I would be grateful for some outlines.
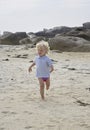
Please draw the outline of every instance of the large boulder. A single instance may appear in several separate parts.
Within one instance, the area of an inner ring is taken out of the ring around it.
[[[29,37],[26,37],[26,38],[19,40],[20,45],[23,44],[32,44],[32,42]]]
[[[90,29],[90,22],[85,22],[87,23],[83,23],[83,27],[86,29]]]
[[[56,50],[65,51],[90,51],[90,43],[85,40],[85,39],[77,37],[69,36],[65,36],[57,35],[56,37],[48,39],[50,40],[48,41],[50,46],[51,50]],[[83,49],[84,47],[84,50]],[[87,49],[88,47],[88,50]]]
[[[83,38],[86,40],[90,41],[90,29],[87,30],[83,32],[82,31],[75,36]]]
[[[25,33],[27,32],[18,32],[14,33],[4,34],[0,39],[0,44],[9,45],[16,45],[20,44],[19,41],[24,38],[28,37],[29,36]]]
[[[42,40],[47,40],[45,37],[41,36],[42,37],[37,36],[34,34],[29,34],[29,37],[31,41],[33,44],[34,45],[36,45],[36,43]]]

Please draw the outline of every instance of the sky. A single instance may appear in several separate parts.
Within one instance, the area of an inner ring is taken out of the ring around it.
[[[82,24],[86,22],[90,22],[90,0],[0,0],[0,33],[4,32],[2,31],[19,32],[36,32],[41,31],[44,29],[49,29],[54,27],[63,26],[73,27],[78,26],[82,26]]]

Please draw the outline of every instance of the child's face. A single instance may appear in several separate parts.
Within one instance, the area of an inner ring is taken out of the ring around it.
[[[42,47],[43,48],[39,48],[38,50],[38,54],[39,56],[43,56],[46,55],[46,49]]]

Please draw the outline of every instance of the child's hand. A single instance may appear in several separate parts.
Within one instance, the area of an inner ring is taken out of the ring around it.
[[[53,65],[52,67],[51,65],[50,74],[53,70],[54,71]]]
[[[31,72],[32,71],[32,67],[36,64],[33,62],[29,68],[28,71]]]
[[[32,70],[32,68],[30,66],[28,70],[30,73]]]

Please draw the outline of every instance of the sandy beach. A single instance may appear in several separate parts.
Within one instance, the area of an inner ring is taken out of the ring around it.
[[[54,68],[54,72],[52,72],[51,77],[51,85],[49,90],[47,92],[45,89],[45,96],[46,100],[44,101],[41,100],[39,92],[39,84],[37,79],[35,76],[35,67],[34,67],[32,72],[28,74],[28,68],[36,54],[35,48],[31,48],[27,49],[27,47],[23,45],[21,46],[4,46],[0,45],[0,130],[90,130],[90,53],[82,52],[83,53],[75,52],[65,52],[59,53],[55,51],[50,51],[49,56],[53,61]]]

